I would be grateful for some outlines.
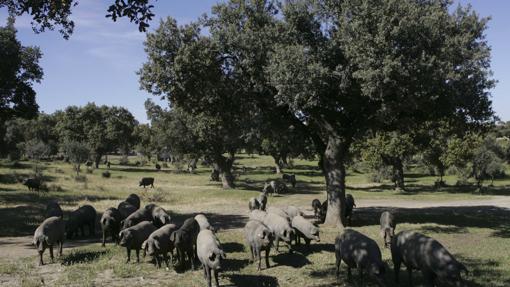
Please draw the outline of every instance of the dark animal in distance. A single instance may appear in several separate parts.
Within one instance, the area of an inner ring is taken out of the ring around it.
[[[352,277],[351,268],[356,268],[359,270],[360,280],[363,280],[362,275],[365,269],[369,275],[373,277],[379,286],[385,286],[384,280],[384,276],[386,269],[382,259],[381,252],[376,242],[361,233],[351,229],[347,229],[340,235],[336,237],[335,244],[336,270],[337,278],[340,273],[340,266],[342,261],[347,265],[348,279],[349,281]]]
[[[437,241],[432,238],[416,232],[408,231],[402,231],[395,236],[391,243],[391,248],[392,260],[394,265],[395,281],[399,284],[399,274],[402,262],[407,268],[411,287],[412,285],[412,270],[420,270],[423,275],[426,286],[436,286],[436,280],[452,285],[461,286],[465,286],[460,273],[464,271],[467,275],[468,271],[464,265],[457,261],[451,253]]]
[[[53,253],[53,246],[58,243],[59,252],[59,256],[62,256],[62,250],[65,234],[65,225],[63,219],[59,217],[53,216],[55,217],[50,217],[43,221],[35,231],[33,239],[33,243],[37,249],[39,254],[39,265],[44,265],[43,258],[43,254],[46,248],[49,248],[51,261],[53,262],[54,258]]]
[[[90,205],[85,205],[80,207],[69,215],[69,219],[66,224],[66,230],[67,238],[72,238],[78,234],[78,230],[81,231],[81,236],[84,236],[84,227],[88,225],[89,232],[89,236],[94,237],[95,235],[95,230],[96,210]]]
[[[29,191],[40,191],[41,183],[41,182],[39,179],[35,178],[28,178],[24,180],[22,184],[28,187]]]
[[[157,171],[161,170],[161,165],[157,164],[155,166],[156,170],[159,170]]]
[[[154,178],[152,177],[145,177],[141,179],[139,183],[139,186],[143,186],[145,189],[147,186],[151,186],[151,188],[154,188]]]
[[[286,193],[288,189],[284,182],[283,182],[280,180],[272,180],[270,181],[266,181],[263,190],[263,192],[267,194],[277,194]]]
[[[293,188],[295,188],[296,182],[296,178],[294,174],[283,174],[282,177],[283,180],[292,185]]]

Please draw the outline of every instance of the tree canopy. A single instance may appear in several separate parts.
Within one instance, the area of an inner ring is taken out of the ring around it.
[[[57,28],[64,38],[68,39],[73,32],[75,26],[74,22],[71,18],[74,7],[78,5],[80,1],[72,0],[41,0],[37,1],[31,0],[0,0],[0,8],[6,8],[11,16],[19,16],[27,14],[32,18],[31,24],[34,32],[38,33]],[[153,7],[148,0],[116,0],[109,6],[105,15],[115,21],[119,18],[125,17],[136,24],[141,32],[145,32],[149,26],[149,23],[155,15],[152,12]]]

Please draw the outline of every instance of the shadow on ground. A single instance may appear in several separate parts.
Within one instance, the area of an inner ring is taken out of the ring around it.
[[[481,194],[479,188],[475,185],[449,185],[438,187],[433,185],[408,183],[405,187],[406,191],[399,191],[398,195],[407,195],[411,196],[421,192],[443,192],[455,194],[460,194],[465,193],[485,195],[495,195],[510,196],[510,185],[494,186],[489,186],[485,185],[482,187]],[[355,186],[348,186],[347,189],[361,191],[372,192],[395,191],[395,186],[392,184],[382,183],[384,184],[374,184],[370,186],[365,186],[361,187]],[[406,182],[418,182],[413,179]]]
[[[240,286],[263,287],[275,287],[280,286],[276,277],[263,275],[251,275],[237,274],[233,274],[228,277],[234,285],[227,285],[230,286]]]
[[[510,210],[505,208],[501,208],[492,206],[475,206],[461,207],[442,207],[420,208],[402,208],[372,207],[356,208],[353,220],[353,226],[379,225],[380,214],[384,211],[392,211],[395,215],[398,223],[405,223],[420,224],[435,223],[441,225],[446,225],[447,227],[424,226],[422,230],[440,231],[446,233],[460,233],[465,232],[465,228],[469,227],[490,228],[495,230],[493,236],[510,238]]]
[[[101,256],[107,253],[107,251],[105,250],[97,251],[77,250],[79,251],[74,251],[67,255],[64,255],[62,259],[62,265],[68,266],[71,265],[81,263],[86,263],[91,262],[96,260]]]

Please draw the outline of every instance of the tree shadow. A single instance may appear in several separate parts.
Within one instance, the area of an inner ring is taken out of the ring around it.
[[[31,235],[40,223],[45,219],[46,213],[46,206],[49,201],[56,200],[61,204],[70,205],[77,205],[78,202],[87,201],[93,202],[107,200],[116,200],[116,197],[83,195],[64,193],[59,193],[54,196],[41,195],[33,192],[22,191],[24,192],[14,192],[0,193],[0,202],[9,205],[9,207],[0,207],[0,223],[2,236],[18,236]],[[98,213],[96,216],[96,235],[99,228],[99,220],[102,214]],[[70,211],[64,209],[64,220],[68,220]]]
[[[280,286],[277,278],[272,276],[260,275],[253,275],[237,274],[229,275],[229,279],[233,284],[228,286],[240,286],[261,287],[276,287]]]
[[[62,259],[62,265],[67,266],[80,263],[88,263],[97,260],[101,256],[107,253],[107,251],[105,250],[98,251],[76,250],[67,255],[64,255]]]
[[[510,196],[510,185],[492,186],[483,185],[482,192],[480,193],[479,189],[475,184],[455,185],[446,185],[438,187],[434,185],[426,184],[418,184],[413,182],[419,182],[416,180],[408,180],[404,191],[397,193],[400,195],[407,195],[411,196],[421,192],[443,192],[455,194],[473,193],[483,195],[493,195]],[[358,187],[356,186],[348,186],[346,189],[370,192],[395,191],[394,184],[382,183],[369,186]]]
[[[243,228],[248,220],[248,217],[246,216],[235,214],[229,214],[207,213],[201,213],[205,215],[212,226],[219,230],[225,229],[226,230],[233,229]],[[198,213],[172,213],[172,220],[178,224],[182,224],[186,219],[195,217]]]
[[[442,226],[426,225],[421,227],[418,229],[425,232],[442,233],[447,234],[451,234],[468,233],[468,231],[466,227],[452,226]]]
[[[387,211],[394,213],[397,223],[425,224],[430,223],[435,223],[440,225],[455,226],[451,228],[445,228],[443,232],[461,232],[463,228],[469,227],[490,228],[495,230],[493,236],[506,238],[510,238],[510,221],[507,219],[510,218],[510,209],[491,206],[459,206],[453,207],[450,206],[446,207],[408,208],[371,207],[355,208],[352,222],[354,227],[373,225],[379,225],[379,219],[382,212]]]
[[[250,264],[248,259],[234,259],[226,258],[224,262],[222,267],[227,271],[239,271]]]
[[[0,183],[5,184],[15,184],[21,182],[22,175],[13,173],[9,173],[11,174],[0,174]]]
[[[245,246],[242,244],[235,242],[225,242],[227,243],[222,243],[222,248],[226,253],[239,252],[244,252],[245,250]]]
[[[15,236],[30,235],[34,232],[37,227],[44,219],[44,215],[45,209],[39,206],[27,205],[22,205],[14,207],[0,208],[0,226],[2,227],[1,236]]]
[[[288,266],[295,268],[300,268],[306,265],[311,263],[303,254],[299,254],[299,253],[294,252],[292,253],[281,253],[276,255],[272,257],[273,261],[279,265],[283,265]]]

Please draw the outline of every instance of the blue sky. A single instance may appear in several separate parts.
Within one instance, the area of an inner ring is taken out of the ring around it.
[[[108,4],[114,0],[82,0],[75,9],[72,17],[76,25],[75,31],[69,40],[64,40],[57,31],[34,34],[31,28],[29,19],[25,17],[18,18],[16,22],[19,38],[24,45],[38,45],[44,54],[41,62],[45,75],[41,84],[36,84],[37,100],[41,110],[48,113],[64,108],[69,105],[83,105],[89,102],[100,104],[124,106],[130,110],[140,122],[147,122],[143,103],[148,98],[157,99],[139,89],[138,78],[135,73],[146,59],[143,49],[144,34],[138,32],[137,27],[124,19],[114,23],[104,17]],[[470,3],[481,16],[492,16],[487,33],[487,38],[492,48],[492,67],[495,79],[499,81],[492,93],[493,105],[497,115],[503,120],[510,121],[510,98],[507,96],[510,92],[510,39],[508,39],[510,26],[510,1],[498,0],[459,0],[463,5]],[[151,30],[157,26],[160,18],[172,15],[180,24],[187,23],[208,12],[217,0],[188,0],[176,1],[160,0],[155,3],[156,19],[152,21]],[[5,24],[6,12],[4,8],[0,12],[0,21]]]

